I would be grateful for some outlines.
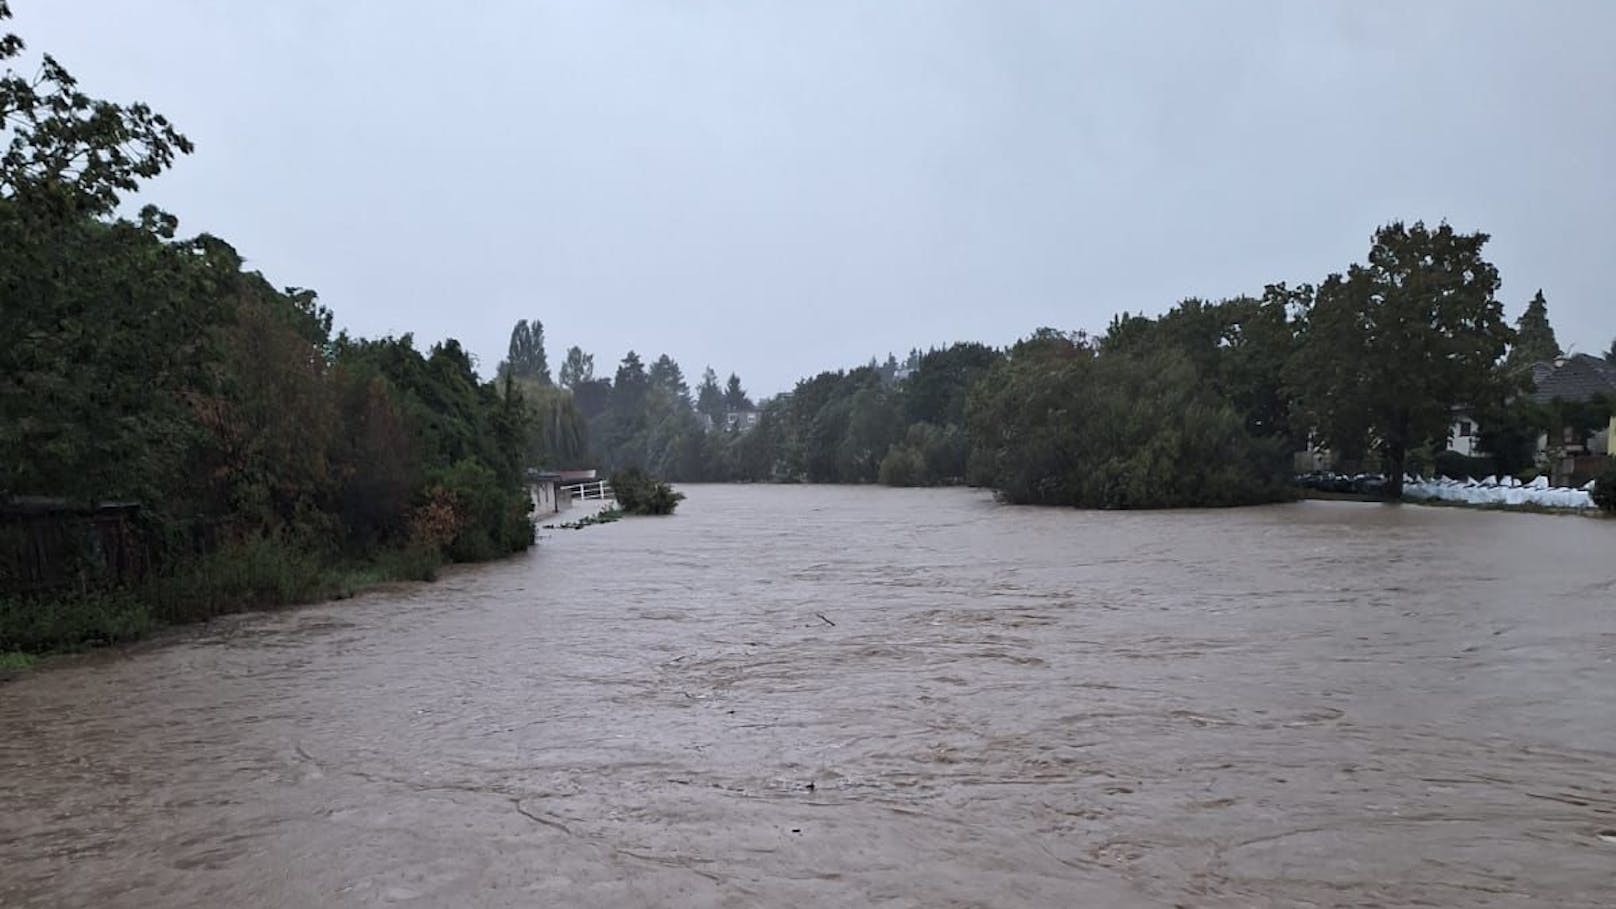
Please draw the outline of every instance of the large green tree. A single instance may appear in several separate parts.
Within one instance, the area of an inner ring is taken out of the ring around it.
[[[743,387],[740,379],[737,374],[731,373],[727,381],[723,395],[723,402],[727,411],[733,412],[750,410],[753,408],[753,404]]]
[[[0,497],[20,493],[64,495],[80,499],[152,496],[171,476],[196,430],[185,405],[185,392],[203,382],[215,355],[206,333],[229,319],[224,298],[235,280],[239,260],[208,238],[174,244],[174,218],[148,206],[136,222],[113,217],[120,199],[192,146],[166,119],[141,103],[123,105],[90,97],[55,59],[46,54],[33,76],[12,69],[25,47],[15,34],[0,34],[0,137],[7,143],[0,151]],[[9,5],[0,0],[0,23],[11,18]]]
[[[542,323],[535,318],[531,323],[524,319],[518,321],[513,328],[509,341],[507,358],[499,365],[498,374],[516,379],[535,381],[543,385],[549,385],[552,381],[544,345],[544,331]]]
[[[1516,340],[1510,349],[1507,360],[1509,367],[1513,370],[1527,369],[1537,361],[1553,361],[1564,353],[1558,343],[1548,317],[1546,300],[1540,288],[1531,300],[1516,324]]]
[[[971,385],[983,376],[1000,357],[998,352],[980,343],[966,342],[931,351],[921,357],[918,365],[906,381],[904,411],[909,422],[922,422],[938,425],[963,425],[966,395]],[[893,370],[897,369],[894,357]]]
[[[1456,405],[1479,409],[1495,405],[1509,390],[1498,365],[1514,335],[1495,296],[1500,281],[1495,267],[1482,256],[1487,234],[1457,232],[1445,223],[1431,229],[1418,222],[1391,224],[1376,231],[1366,264],[1353,266],[1345,276],[1332,275],[1301,308],[1297,351],[1291,374],[1303,407],[1322,442],[1342,449],[1371,443],[1383,456],[1388,497],[1399,497],[1409,449],[1445,437]]]
[[[1099,345],[1102,352],[1136,355],[1173,350],[1185,355],[1207,381],[1245,417],[1249,430],[1256,436],[1291,437],[1292,397],[1284,384],[1284,371],[1294,349],[1294,335],[1288,311],[1311,293],[1307,287],[1295,291],[1281,284],[1267,287],[1261,298],[1240,297],[1216,303],[1193,299],[1184,300],[1157,320],[1125,314],[1115,318]]]
[[[725,407],[723,390],[719,384],[716,373],[710,365],[704,369],[696,394],[696,408],[698,412],[707,416],[716,422],[722,419]]]
[[[653,362],[648,371],[648,379],[654,387],[661,389],[677,401],[688,405],[689,387],[677,362],[664,353]]]
[[[972,441],[970,468],[973,480],[992,487],[1013,502],[1105,508],[1203,507],[1249,504],[1285,498],[1285,450],[1279,439],[1253,437],[1239,414],[1188,352],[1173,345],[1097,351],[1083,339],[1050,333],[1019,342],[970,393],[967,418]]]
[[[122,194],[136,190],[140,182],[166,171],[177,155],[192,152],[192,143],[163,116],[142,103],[122,105],[88,96],[79,90],[77,81],[50,54],[43,55],[37,74],[30,76],[13,70],[12,64],[26,48],[17,34],[0,34],[0,61],[6,61],[6,70],[0,77],[0,136],[10,138],[0,159],[0,200],[28,199],[30,205],[56,214],[107,215],[117,207]],[[0,0],[0,22],[11,19],[10,3]]]
[[[604,405],[585,404],[595,382],[579,385],[580,409],[589,414],[591,444],[599,465],[610,470],[640,468],[656,476],[673,479],[713,478],[710,464],[722,459],[717,449],[709,450],[699,419],[691,407],[681,370],[670,356],[662,355],[647,369],[637,353],[630,351],[619,366]]]
[[[567,348],[566,356],[558,374],[558,384],[565,388],[574,389],[581,384],[594,381],[594,358],[592,354],[585,354],[578,345]]]
[[[616,371],[613,382],[613,407],[627,412],[639,408],[650,386],[650,380],[642,360],[635,351],[631,350],[625,354]]]

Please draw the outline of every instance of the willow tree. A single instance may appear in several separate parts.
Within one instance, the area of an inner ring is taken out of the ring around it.
[[[527,442],[525,455],[528,465],[554,468],[569,467],[579,464],[588,448],[587,422],[577,407],[572,393],[568,390],[541,384],[533,379],[517,382],[525,415]]]
[[[1376,231],[1366,264],[1353,266],[1345,276],[1332,275],[1301,308],[1297,349],[1292,372],[1301,405],[1324,443],[1346,449],[1366,441],[1381,453],[1388,478],[1387,497],[1399,497],[1409,449],[1445,437],[1456,406],[1479,408],[1496,404],[1509,388],[1498,364],[1515,336],[1496,297],[1499,281],[1497,269],[1481,254],[1489,236],[1483,233],[1460,234],[1444,223],[1432,230],[1417,222],[1391,224]]]

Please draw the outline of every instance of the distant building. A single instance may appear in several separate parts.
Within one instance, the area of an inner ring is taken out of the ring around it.
[[[749,430],[756,426],[759,420],[761,411],[754,409],[735,411],[727,411],[716,422],[710,414],[697,414],[698,418],[704,431],[709,432],[719,429],[732,432]]]
[[[1616,401],[1616,366],[1601,358],[1582,354],[1549,362],[1540,362],[1533,365],[1534,390],[1532,400],[1541,405],[1590,403],[1602,397]],[[1589,434],[1571,424],[1559,427],[1554,439],[1542,438],[1539,449],[1545,453],[1554,450],[1570,456],[1583,455],[1606,455],[1610,453],[1612,436],[1616,436],[1616,415],[1612,415],[1606,426]]]
[[[1551,361],[1540,361],[1531,365],[1534,388],[1529,400],[1544,407],[1590,404],[1604,397],[1616,407],[1616,365],[1598,357],[1580,354]],[[1611,415],[1607,424],[1593,428],[1569,421],[1538,437],[1537,460],[1539,468],[1548,470],[1557,485],[1575,484],[1602,469],[1606,457],[1613,455],[1612,443],[1616,438],[1616,414]],[[1480,458],[1492,455],[1481,444],[1482,426],[1470,409],[1460,404],[1452,408],[1445,449],[1463,456]],[[1320,446],[1310,445],[1307,449],[1293,453],[1293,466],[1299,472],[1342,468],[1330,451]],[[1578,410],[1574,407],[1557,411],[1562,415]]]
[[[560,512],[571,500],[565,488],[570,485],[598,480],[597,470],[592,468],[579,468],[556,470],[542,470],[531,468],[525,472],[534,506],[534,514],[552,514]]]
[[[746,431],[756,427],[760,417],[760,412],[754,408],[749,410],[733,411],[726,412],[724,416],[724,425],[727,431]]]
[[[1488,454],[1481,448],[1479,440],[1480,431],[1479,424],[1469,412],[1460,408],[1456,408],[1451,419],[1446,446],[1447,450],[1469,457],[1480,457]]]
[[[1602,398],[1616,403],[1616,366],[1598,357],[1580,354],[1533,364],[1534,402],[1549,408],[1560,422],[1539,438],[1539,461],[1547,466],[1556,485],[1579,485],[1582,480],[1597,475],[1608,461],[1616,431],[1616,415],[1611,415],[1603,426],[1593,427],[1588,424],[1586,411],[1578,414],[1579,406],[1593,403]]]

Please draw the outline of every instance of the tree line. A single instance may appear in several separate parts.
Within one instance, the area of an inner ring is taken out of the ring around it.
[[[1487,234],[1397,221],[1375,231],[1365,259],[1310,285],[1270,284],[1259,294],[1218,301],[1186,299],[1158,318],[1120,313],[1099,336],[1044,328],[1004,350],[969,342],[817,375],[758,405],[750,428],[700,423],[721,399],[711,369],[693,400],[666,354],[647,372],[631,351],[611,379],[572,382],[583,431],[573,455],[611,467],[640,466],[672,479],[696,481],[882,483],[901,486],[966,483],[994,488],[1010,501],[1109,508],[1235,505],[1289,499],[1295,453],[1328,449],[1341,465],[1385,474],[1387,496],[1397,497],[1404,474],[1439,468],[1456,412],[1479,423],[1489,471],[1532,471],[1539,437],[1569,428],[1587,434],[1610,417],[1610,401],[1532,403],[1532,364],[1561,356],[1540,290],[1512,328],[1504,314],[1497,269],[1484,255]]]
[[[193,148],[182,132],[144,104],[122,105],[92,97],[49,55],[34,74],[13,69],[25,46],[14,34],[0,38],[0,117],[8,143],[0,160],[0,445],[0,650],[36,650],[129,636],[154,622],[204,617],[220,611],[323,596],[386,577],[425,577],[440,561],[486,559],[525,548],[533,541],[523,474],[531,459],[531,413],[548,405],[479,379],[468,353],[454,340],[419,347],[412,336],[368,340],[332,332],[332,315],[309,289],[274,287],[220,237],[180,237],[176,217],[147,205],[134,217],[119,213],[122,199]],[[56,527],[108,504],[135,503],[133,571],[112,578],[96,574],[104,541]]]
[[[706,466],[714,459],[722,437],[713,431],[729,428],[731,416],[754,412],[755,404],[734,372],[722,384],[711,366],[705,369],[695,389],[691,388],[680,365],[666,353],[647,364],[637,352],[629,350],[610,377],[595,375],[595,357],[576,346],[569,347],[554,380],[548,370],[542,319],[522,319],[513,327],[505,358],[496,366],[494,383],[499,392],[517,402],[524,416],[524,457],[530,466],[555,468],[591,466],[610,472],[633,468],[661,477],[684,480],[717,479]]]

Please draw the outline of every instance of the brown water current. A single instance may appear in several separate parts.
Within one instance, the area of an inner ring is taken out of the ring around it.
[[[677,516],[546,533],[531,554],[335,604],[224,620],[134,648],[65,661],[0,685],[0,906],[31,906],[1557,906],[1616,905],[1616,521],[1322,502],[1242,510],[1122,514],[1004,507],[973,490],[694,486]]]

